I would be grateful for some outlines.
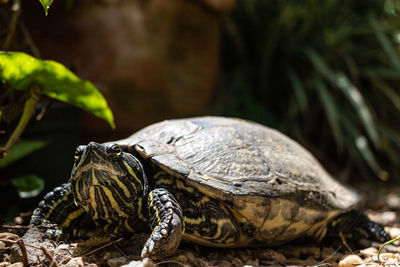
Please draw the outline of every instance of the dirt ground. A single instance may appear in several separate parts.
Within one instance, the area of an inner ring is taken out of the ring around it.
[[[19,229],[3,227],[0,231],[0,267],[9,266],[17,267],[30,266],[80,266],[103,267],[126,266],[135,267],[144,266],[148,267],[157,266],[217,266],[221,267],[238,266],[371,266],[400,266],[400,249],[398,241],[385,247],[380,255],[380,261],[378,261],[378,250],[381,244],[372,242],[368,240],[359,240],[365,249],[357,249],[342,242],[337,242],[332,244],[316,243],[288,244],[273,248],[222,249],[208,248],[190,244],[182,244],[176,254],[172,257],[156,261],[140,258],[140,252],[148,234],[136,234],[129,240],[112,240],[105,238],[92,238],[82,243],[66,244],[62,243],[56,244],[52,241],[44,239],[41,230],[32,228],[25,233],[26,229]],[[395,238],[400,235],[400,188],[393,188],[379,192],[367,188],[362,190],[369,195],[366,199],[367,213],[371,219],[384,225],[391,237]]]

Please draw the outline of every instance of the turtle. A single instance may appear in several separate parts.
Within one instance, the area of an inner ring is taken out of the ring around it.
[[[361,197],[356,191],[332,178],[311,153],[295,141],[276,130],[251,121],[234,118],[208,116],[191,118],[166,120],[149,126],[122,140],[100,144],[95,142],[78,146],[74,155],[75,159],[69,181],[56,188],[45,196],[33,213],[31,220],[31,225],[44,225],[55,224],[56,228],[45,230],[48,236],[57,240],[74,238],[82,227],[82,223],[90,219],[108,235],[122,237],[129,237],[138,232],[150,233],[144,245],[140,256],[157,259],[174,255],[182,240],[205,246],[218,247],[232,247],[274,246],[296,240],[310,240],[321,241],[324,237],[336,235],[365,237],[382,242],[389,240],[389,236],[379,224],[369,220],[361,209]]]

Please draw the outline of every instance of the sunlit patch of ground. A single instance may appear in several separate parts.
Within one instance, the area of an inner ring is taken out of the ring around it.
[[[398,242],[386,246],[380,255],[380,261],[378,261],[378,250],[381,244],[362,239],[361,243],[366,247],[362,249],[355,249],[340,242],[333,244],[291,244],[273,248],[229,249],[222,249],[206,248],[194,245],[183,244],[174,256],[157,262],[147,259],[141,259],[140,254],[142,246],[148,236],[144,234],[135,235],[131,240],[113,240],[102,238],[93,238],[80,244],[56,244],[51,241],[43,239],[42,233],[37,229],[31,229],[20,240],[20,236],[3,231],[0,235],[0,267],[7,266],[26,266],[49,266],[52,260],[54,266],[89,266],[93,267],[100,266],[136,266],[217,266],[221,267],[230,266],[348,266],[400,266],[400,249]],[[366,211],[370,218],[384,225],[387,231],[393,239],[400,235],[400,189],[391,189],[390,193],[380,193],[367,199],[367,205],[371,208]]]

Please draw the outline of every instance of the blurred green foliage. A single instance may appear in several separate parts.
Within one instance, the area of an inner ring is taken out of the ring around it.
[[[26,175],[13,178],[11,182],[17,189],[18,193],[21,198],[29,198],[34,197],[40,194],[40,193],[44,188],[45,183],[43,179],[35,175],[30,174],[32,175]]]
[[[335,0],[320,1],[314,0],[303,1],[285,0],[238,0],[235,10],[225,21],[224,50],[223,60],[224,72],[224,81],[222,87],[222,112],[227,115],[239,116],[258,121],[267,125],[278,128],[298,140],[321,157],[335,158],[342,169],[346,169],[349,176],[377,176],[384,180],[388,178],[400,180],[400,24],[400,1],[390,0],[341,1]]]
[[[20,159],[38,150],[39,150],[47,145],[47,142],[42,140],[24,140],[16,143],[13,147],[9,152],[5,158],[0,159],[0,170],[14,163]]]

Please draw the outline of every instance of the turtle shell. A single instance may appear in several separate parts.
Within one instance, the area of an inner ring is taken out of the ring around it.
[[[185,181],[203,193],[217,199],[232,203],[250,201],[258,203],[271,198],[276,200],[285,199],[296,202],[301,206],[306,206],[314,210],[335,211],[329,217],[353,208],[359,203],[360,199],[359,195],[332,178],[312,155],[295,141],[275,130],[256,123],[238,119],[219,117],[200,117],[185,119],[169,120],[151,125],[137,132],[128,138],[118,141],[118,144],[133,147],[140,153],[143,158],[148,159],[166,171]]]

